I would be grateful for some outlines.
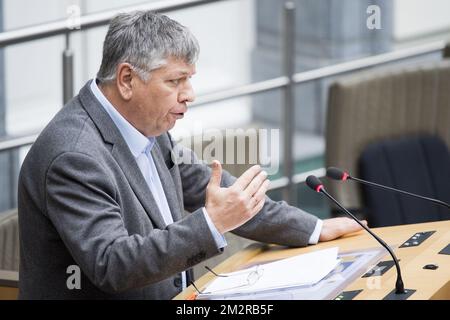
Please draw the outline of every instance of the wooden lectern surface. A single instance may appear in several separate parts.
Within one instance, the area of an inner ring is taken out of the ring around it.
[[[446,221],[379,228],[371,229],[390,246],[395,246],[394,252],[399,260],[404,284],[406,289],[413,289],[417,291],[410,296],[408,300],[450,299],[450,255],[440,254],[438,253],[450,243],[450,220]],[[267,262],[317,250],[337,246],[340,252],[359,250],[381,246],[380,244],[365,231],[361,231],[336,240],[302,248],[289,248],[272,245],[254,244],[237,253],[214,268],[217,273],[230,272],[260,262]],[[363,278],[359,278],[347,287],[344,291],[364,290],[353,299],[376,300],[381,300],[394,289],[396,278],[396,269],[393,267],[381,276]],[[418,246],[412,247],[398,248],[417,232],[436,231],[431,236]],[[216,276],[208,272],[194,283],[201,289]],[[191,285],[174,299],[187,299],[192,298],[195,290]],[[439,266],[436,270],[422,269],[426,264],[435,264]],[[383,260],[392,260],[387,250]]]
[[[0,270],[0,300],[13,300],[17,299],[18,295],[18,272],[14,271]]]

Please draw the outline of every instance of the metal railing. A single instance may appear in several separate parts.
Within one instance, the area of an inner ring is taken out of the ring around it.
[[[284,93],[283,114],[283,138],[284,154],[283,177],[271,182],[271,189],[284,189],[284,199],[288,201],[295,201],[294,185],[303,182],[309,174],[324,176],[324,168],[298,174],[294,174],[293,147],[294,123],[295,119],[294,112],[294,89],[296,85],[373,67],[423,55],[439,52],[445,50],[445,43],[440,41],[405,49],[395,51],[324,67],[304,72],[294,73],[295,59],[295,8],[293,2],[287,1],[284,8],[284,37],[283,54],[284,76],[207,94],[198,97],[196,101],[190,105],[192,107],[279,89],[283,89]],[[117,13],[138,10],[152,10],[160,12],[166,12],[228,0],[176,0],[174,1],[163,1],[142,5],[129,7],[80,17],[80,29],[67,29],[67,21],[62,21],[6,32],[0,34],[0,47],[64,34],[66,38],[66,47],[63,53],[63,88],[65,101],[73,95],[73,57],[70,51],[70,41],[69,37],[72,32],[83,31],[87,29],[106,25]],[[38,134],[32,134],[24,136],[0,140],[0,152],[25,146],[30,145],[34,142]]]
[[[0,47],[36,40],[59,35],[67,35],[79,31],[84,31],[89,29],[108,25],[112,18],[119,13],[140,10],[151,10],[163,13],[166,12],[184,9],[216,2],[223,2],[229,0],[163,0],[161,1],[115,9],[97,13],[81,16],[76,28],[66,19],[50,23],[18,29],[0,33]]]

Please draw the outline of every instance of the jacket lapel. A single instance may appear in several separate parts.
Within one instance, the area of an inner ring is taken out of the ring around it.
[[[123,142],[124,146],[119,143],[115,144],[112,151],[112,155],[116,160],[123,171],[131,187],[150,218],[156,225],[160,229],[165,229],[166,226],[161,213],[157,204],[135,160],[131,152],[125,142]]]
[[[112,154],[121,168],[127,179],[133,191],[139,200],[149,217],[158,229],[165,229],[166,226],[161,213],[151,192],[133,156],[119,130],[107,113],[90,90],[90,81],[80,90],[79,97],[83,107],[87,112],[97,127],[105,142],[113,145]]]

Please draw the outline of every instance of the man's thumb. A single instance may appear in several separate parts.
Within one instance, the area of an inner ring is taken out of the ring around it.
[[[222,172],[222,167],[220,162],[216,160],[214,160],[212,164],[212,169],[211,178],[209,184],[211,186],[216,187],[220,187]]]

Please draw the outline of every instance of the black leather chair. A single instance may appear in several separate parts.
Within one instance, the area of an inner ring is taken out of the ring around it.
[[[450,149],[450,59],[445,59],[441,61],[423,62],[406,66],[390,66],[371,69],[340,78],[330,87],[327,113],[326,132],[326,144],[325,167],[333,166],[345,169],[356,177],[361,176],[358,165],[361,154],[369,144],[386,139],[395,139],[416,134],[427,134],[440,137]],[[324,183],[329,192],[348,209],[360,212],[362,217],[365,215],[361,186],[355,183],[342,183],[326,179]]]
[[[361,155],[359,163],[360,178],[428,197],[435,198],[450,203],[450,158],[449,151],[445,143],[438,136],[422,135],[416,135],[395,139],[384,140],[369,145]],[[450,213],[447,208],[419,199],[397,194],[367,186],[362,186],[362,192],[363,200],[369,224],[372,227],[417,223],[450,219]]]

